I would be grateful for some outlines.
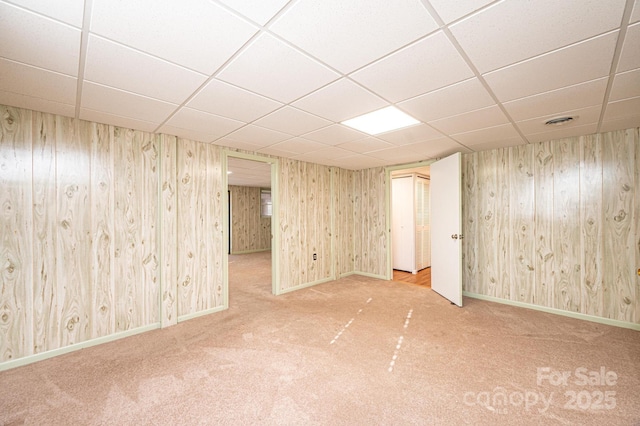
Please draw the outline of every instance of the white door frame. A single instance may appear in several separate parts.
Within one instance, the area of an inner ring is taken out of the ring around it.
[[[280,264],[279,253],[280,243],[279,220],[279,160],[276,158],[266,157],[224,149],[222,159],[223,189],[225,194],[228,194],[228,158],[230,157],[266,163],[270,164],[271,180],[272,211],[271,222],[271,229],[272,237],[271,242],[272,272],[272,294],[277,295],[281,294],[280,283]],[[228,233],[230,216],[229,207],[229,203],[225,202],[223,207],[223,236],[225,247],[223,251],[223,275],[224,305],[225,309],[229,307],[229,286],[228,265],[229,237]]]
[[[391,173],[395,171],[428,166],[437,160],[428,160],[400,165],[389,166],[385,167],[385,198],[386,230],[387,228],[386,239],[387,255],[386,280],[393,280],[392,247],[391,229],[392,225],[391,210]]]

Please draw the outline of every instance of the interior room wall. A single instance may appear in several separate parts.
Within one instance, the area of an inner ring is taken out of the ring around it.
[[[463,222],[464,234],[463,287],[467,292],[632,323],[640,324],[640,280],[635,269],[640,263],[640,149],[638,129],[625,130],[480,152],[463,155]]]
[[[386,198],[386,173],[384,167],[378,167],[354,172],[354,250],[354,272],[385,279],[387,270],[387,255]]]
[[[222,147],[164,135],[131,130],[17,108],[0,106],[0,325],[0,370],[27,356],[33,360],[81,347],[168,325],[204,313],[223,309],[225,297],[223,286],[223,208],[227,198],[223,188]],[[332,170],[338,175],[351,176],[353,172],[281,158],[280,189],[280,212],[282,289],[289,290],[332,278],[332,265],[338,264],[332,248],[332,227],[338,222],[343,229],[353,229],[353,221],[335,220],[331,204]],[[341,239],[336,246],[346,245]]]
[[[334,192],[333,193],[334,201],[334,227],[336,256],[335,257],[335,268],[336,278],[354,273],[354,232],[355,228],[354,217],[354,175],[358,172],[332,167]]]
[[[261,217],[261,188],[256,187],[234,186],[230,186],[232,211],[231,218],[231,249],[233,254],[270,250],[271,248],[271,217]]]

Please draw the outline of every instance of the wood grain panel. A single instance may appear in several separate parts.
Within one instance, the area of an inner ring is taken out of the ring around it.
[[[299,194],[300,206],[299,248],[300,258],[300,283],[312,282],[314,279],[315,262],[311,259],[313,242],[312,218],[314,214],[315,202],[314,203],[315,188],[310,188],[315,182],[315,167],[309,163],[303,162],[298,162],[298,175],[300,178]]]
[[[478,228],[477,224],[478,210],[478,183],[476,174],[478,158],[478,153],[462,156],[462,174],[463,190],[462,194],[463,222],[463,227],[462,232],[465,237],[462,242],[463,254],[463,290],[474,293],[479,293],[477,262],[478,238]]]
[[[495,234],[499,228],[497,218],[499,206],[497,202],[497,158],[494,151],[483,151],[478,153],[478,211],[481,215],[478,220],[478,289],[481,294],[500,297],[498,282],[500,274],[497,261],[498,252]]]
[[[39,353],[60,347],[59,338],[59,320],[57,315],[56,262],[57,233],[56,222],[57,213],[56,186],[56,142],[56,120],[54,115],[42,113],[33,113],[33,169],[39,171],[33,174],[33,286],[34,292],[33,311],[34,335],[34,353]]]
[[[88,340],[91,336],[92,325],[91,311],[92,289],[90,285],[91,279],[90,211],[89,188],[91,176],[90,171],[90,129],[88,123],[74,120],[66,117],[56,117],[56,161],[57,183],[57,259],[58,263],[57,272],[58,314],[60,321],[60,345],[64,346]]]
[[[535,264],[536,276],[536,285],[533,303],[543,306],[554,307],[554,243],[554,224],[553,217],[554,195],[554,156],[551,141],[534,144],[534,179],[535,201],[535,213],[534,217],[535,225],[535,246],[536,260]]]
[[[368,216],[363,214],[362,199],[366,196],[366,192],[363,186],[363,171],[358,171],[354,173],[353,192],[353,252],[354,272],[364,272],[363,258],[366,258],[366,248],[362,245],[363,237],[368,227]]]
[[[142,193],[141,191],[140,246],[142,263],[141,268],[142,272],[139,297],[143,304],[143,322],[137,326],[153,324],[160,321],[160,307],[159,300],[160,294],[159,271],[159,255],[157,221],[158,223],[158,213],[159,170],[158,166],[159,152],[159,135],[143,132],[136,132],[136,144],[140,154],[140,162]]]
[[[531,145],[511,147],[507,150],[510,164],[507,170],[510,192],[507,201],[509,207],[510,233],[510,274],[509,279],[511,300],[515,300],[527,303],[533,303],[535,292],[535,236],[534,213],[535,200],[534,187],[534,150]]]
[[[554,250],[554,261],[555,279],[554,292],[555,296],[554,303],[555,308],[571,311],[579,311],[580,303],[580,234],[576,223],[579,217],[580,182],[579,178],[580,162],[579,145],[577,139],[563,139],[557,141],[553,144],[554,156]]]
[[[185,315],[190,313],[197,312],[197,299],[198,299],[196,282],[197,256],[197,207],[195,201],[197,190],[197,178],[194,174],[197,163],[197,157],[196,142],[184,139],[178,139],[178,162],[177,166],[178,174],[177,186],[178,190],[178,258],[178,315]]]
[[[232,213],[231,217],[232,227],[232,253],[240,253],[249,251],[268,250],[271,248],[271,218],[262,218],[260,208],[261,198],[261,188],[256,187],[228,186],[231,193],[232,207]]]
[[[629,321],[634,320],[635,314],[633,307],[636,299],[634,281],[632,274],[635,268],[634,240],[632,233],[634,185],[635,147],[633,137],[628,137],[632,132],[618,131],[609,133],[603,135],[603,160],[604,250],[603,255],[609,261],[605,263],[603,272],[604,282],[604,311],[607,317],[620,320]]]
[[[626,137],[630,137],[633,141],[635,149],[635,183],[634,187],[635,191],[634,202],[634,216],[635,220],[634,227],[634,242],[635,258],[636,260],[635,267],[640,270],[640,128],[626,130]],[[634,276],[635,288],[635,297],[634,301],[635,317],[634,321],[636,324],[640,324],[640,274],[636,273]]]
[[[223,203],[226,203],[227,197],[223,191],[222,180],[223,175],[221,160],[221,150],[218,146],[206,144],[207,164],[206,186],[207,202],[206,233],[207,239],[207,254],[208,272],[207,281],[209,289],[209,306],[214,307],[220,307],[224,305],[223,276],[223,270],[222,259],[225,247],[222,230],[223,216]]]
[[[193,197],[191,201],[195,208],[196,219],[194,233],[196,268],[193,272],[196,299],[195,312],[197,312],[211,308],[211,289],[208,284],[207,280],[208,276],[207,253],[207,238],[206,231],[208,195],[206,191],[207,160],[206,145],[202,143],[196,143],[195,148],[196,157],[195,166],[193,170]]]
[[[581,232],[580,252],[581,256],[581,303],[580,312],[591,315],[602,316],[603,310],[603,292],[602,283],[603,263],[602,252],[603,236],[602,232],[603,218],[603,206],[602,202],[603,192],[602,172],[603,168],[602,157],[602,144],[599,135],[591,135],[580,138],[580,221],[579,225]]]
[[[31,207],[32,201],[32,165],[31,132],[32,116],[31,112],[9,107],[1,107],[0,167],[0,204],[2,211],[0,217],[0,361],[13,360],[33,353],[33,296],[32,291],[33,273],[31,260],[33,251]]]
[[[115,332],[115,305],[114,262],[114,234],[113,227],[114,221],[113,150],[114,139],[112,126],[90,123],[90,131],[91,155],[90,159],[91,171],[90,197],[91,201],[91,275],[92,301],[91,309],[92,321],[91,337],[95,338],[109,335]]]
[[[501,297],[507,299],[511,298],[511,265],[514,260],[512,256],[510,245],[510,240],[512,236],[509,231],[511,222],[509,209],[510,183],[510,177],[509,148],[496,150],[496,192],[495,196],[497,205],[501,207],[496,210],[496,228],[494,231],[493,239],[496,243],[498,252],[496,258],[497,262],[496,266],[497,282],[497,294]]]
[[[319,170],[319,181],[321,206],[319,219],[317,223],[319,237],[321,240],[319,250],[322,255],[320,259],[321,265],[319,269],[319,278],[328,278],[332,276],[332,270],[331,263],[336,254],[332,247],[331,241],[332,237],[331,218],[332,211],[331,210],[332,205],[331,200],[332,192],[331,177],[332,169],[328,167],[322,166]]]
[[[115,291],[118,302],[116,306],[116,331],[123,331],[132,329],[143,324],[144,306],[142,291],[143,272],[141,267],[143,260],[140,248],[141,240],[141,205],[140,201],[143,194],[140,149],[138,149],[136,132],[126,129],[114,128],[114,175],[115,223],[114,227],[115,237]]]
[[[178,241],[177,234],[177,140],[176,136],[161,135],[162,155],[160,164],[161,170],[161,215],[162,219],[161,226],[161,242],[160,246],[162,262],[161,269],[162,290],[161,303],[161,321],[163,328],[177,323],[178,312],[177,307],[178,277],[177,252]]]

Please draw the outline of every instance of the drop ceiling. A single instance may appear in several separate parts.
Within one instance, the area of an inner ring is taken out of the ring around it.
[[[469,152],[640,126],[640,0],[459,0],[321,0],[190,0],[186,1],[42,0],[0,1],[0,103],[152,132],[164,133],[228,147],[351,169],[406,163],[441,157],[453,152]],[[373,137],[346,127],[340,122],[393,104],[420,121],[419,125]],[[578,117],[562,128],[545,126],[543,121],[565,115]]]

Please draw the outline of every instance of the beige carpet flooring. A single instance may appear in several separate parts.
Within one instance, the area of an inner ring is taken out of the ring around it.
[[[0,424],[119,425],[219,424],[338,425],[470,424],[474,425],[519,424],[640,425],[640,332],[633,331],[467,298],[463,309],[453,306],[426,287],[354,276],[277,297],[270,295],[269,253],[230,256],[230,309],[171,327],[116,341],[0,373]]]

